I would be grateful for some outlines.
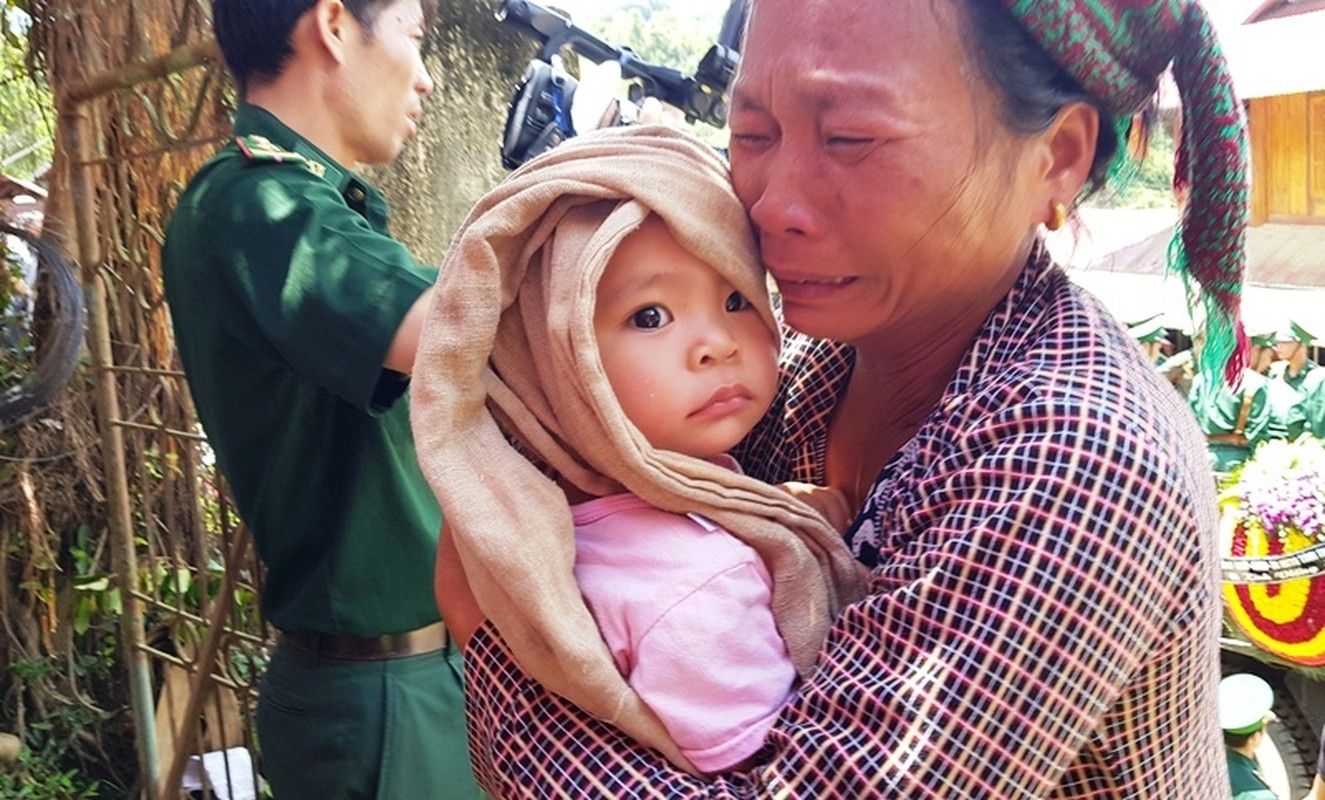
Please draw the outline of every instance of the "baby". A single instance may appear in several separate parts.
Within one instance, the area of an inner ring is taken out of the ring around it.
[[[528,674],[697,773],[741,768],[755,755],[798,678],[811,668],[829,621],[839,607],[862,594],[862,575],[824,512],[844,525],[844,504],[835,493],[800,485],[783,490],[743,477],[727,452],[767,413],[777,391],[779,337],[743,209],[730,190],[723,163],[693,138],[667,129],[638,129],[581,136],[522,167],[477,206],[448,254],[416,366],[414,424],[424,470],[437,494],[476,599]],[[561,500],[553,503],[531,466],[509,461],[474,392],[475,356],[486,356],[483,395],[502,430],[555,477]],[[561,585],[561,514],[571,518],[574,586]],[[588,643],[567,590],[578,588],[602,639]],[[626,690],[591,670],[603,642]]]
[[[797,675],[771,612],[772,579],[755,551],[700,514],[680,515],[659,510],[628,492],[589,500],[572,506],[576,539],[575,576],[619,668],[698,770],[712,773],[737,767],[756,752],[790,692]],[[652,446],[739,468],[725,451],[741,440],[767,412],[777,389],[778,338],[749,302],[728,280],[678,244],[658,217],[652,216],[618,245],[599,281],[593,324],[602,366],[625,415]]]

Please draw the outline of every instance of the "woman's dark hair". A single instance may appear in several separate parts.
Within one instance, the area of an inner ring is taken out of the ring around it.
[[[317,0],[213,0],[213,26],[220,50],[242,94],[253,84],[271,80],[279,75],[292,54],[291,35],[299,18],[316,4]],[[396,0],[343,0],[345,7],[362,27],[371,32],[380,12]],[[437,0],[421,0],[426,24],[430,25],[436,16]]]
[[[1090,195],[1105,186],[1120,145],[1120,120],[1108,112],[1067,73],[1050,56],[1001,4],[987,0],[960,0],[956,5],[962,19],[964,48],[970,61],[996,95],[1003,124],[1016,135],[1034,135],[1048,129],[1061,109],[1070,103],[1083,102],[1096,108],[1100,116],[1098,139],[1085,194]]]

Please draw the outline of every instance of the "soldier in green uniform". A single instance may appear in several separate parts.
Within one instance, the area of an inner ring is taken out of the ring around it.
[[[431,578],[442,515],[417,465],[405,390],[436,270],[421,268],[387,230],[387,205],[380,191],[351,171],[357,164],[389,162],[415,130],[423,96],[433,87],[419,50],[436,8],[414,0],[214,0],[216,37],[242,94],[232,140],[197,173],[179,200],[165,240],[164,277],[181,357],[204,428],[268,571],[262,598],[264,612],[281,634],[261,687],[257,719],[263,772],[278,798],[464,798],[480,796],[468,765],[460,665],[436,608]]]
[[[1304,382],[1303,392],[1300,403],[1300,408],[1303,430],[1318,439],[1325,441],[1325,370],[1317,369],[1313,377]]]
[[[1325,380],[1325,373],[1310,358],[1308,349],[1315,340],[1313,334],[1295,321],[1290,321],[1287,327],[1279,332],[1276,349],[1279,359],[1268,372],[1270,380],[1269,393],[1271,408],[1271,431],[1275,438],[1295,439],[1308,427],[1304,400],[1320,390],[1319,384]]]
[[[1283,384],[1295,390],[1296,408],[1292,416],[1295,425],[1294,436],[1304,432],[1310,433],[1317,438],[1325,439],[1325,369],[1321,369],[1309,356],[1308,349],[1315,341],[1314,335],[1298,323],[1292,321],[1288,333],[1291,341],[1281,343],[1281,347],[1287,351],[1284,357],[1286,361],[1281,377]]]
[[[1222,473],[1230,471],[1245,460],[1259,444],[1270,438],[1270,411],[1267,382],[1265,378],[1250,368],[1243,371],[1241,387],[1236,390],[1229,388],[1222,379],[1210,380],[1208,373],[1197,374],[1193,379],[1188,396],[1188,403],[1206,436],[1211,465],[1214,471]]]
[[[1273,703],[1273,690],[1263,679],[1248,673],[1237,673],[1225,677],[1220,681],[1218,697],[1220,725],[1223,730],[1233,800],[1280,800],[1265,779],[1255,753],[1264,738],[1266,724],[1275,718],[1271,710]]]
[[[1185,398],[1189,397],[1195,375],[1192,352],[1188,349],[1180,351],[1160,361],[1156,366],[1156,370]]]
[[[1165,348],[1170,344],[1166,330],[1163,325],[1162,314],[1153,316],[1127,325],[1130,336],[1138,343],[1149,358],[1152,364],[1159,365],[1166,357]]]
[[[1276,334],[1271,328],[1258,333],[1250,333],[1248,337],[1251,347],[1251,355],[1249,368],[1261,375],[1267,375],[1271,367],[1277,359],[1276,346]]]
[[[1300,389],[1307,376],[1317,369],[1318,365],[1310,359],[1309,349],[1315,340],[1314,335],[1296,321],[1289,321],[1287,328],[1279,332],[1276,349],[1283,366],[1273,371],[1275,376],[1279,377],[1295,389]]]

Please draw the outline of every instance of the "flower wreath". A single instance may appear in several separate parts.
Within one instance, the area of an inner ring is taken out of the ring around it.
[[[1234,624],[1257,646],[1288,661],[1311,666],[1325,665],[1325,445],[1306,434],[1295,441],[1271,441],[1258,448],[1254,455],[1231,474],[1220,493],[1223,592],[1226,608]]]

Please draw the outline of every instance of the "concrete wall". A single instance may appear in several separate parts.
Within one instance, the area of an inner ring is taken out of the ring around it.
[[[425,108],[418,134],[392,166],[365,170],[365,175],[382,186],[392,206],[391,229],[423,263],[437,264],[472,204],[507,173],[500,165],[498,145],[511,95],[536,47],[534,42],[494,19],[488,0],[440,0],[440,21],[425,47],[425,59],[437,89],[423,101]]]

